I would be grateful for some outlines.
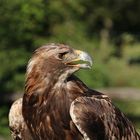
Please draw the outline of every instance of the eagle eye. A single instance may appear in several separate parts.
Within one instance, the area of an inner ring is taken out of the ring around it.
[[[64,59],[65,55],[70,52],[68,52],[67,50],[67,52],[59,53],[59,57],[60,59]]]

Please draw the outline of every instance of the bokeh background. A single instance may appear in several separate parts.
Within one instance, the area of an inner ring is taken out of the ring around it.
[[[81,50],[87,51],[94,59],[94,64],[92,70],[81,70],[76,74],[90,87],[103,91],[111,97],[116,105],[127,115],[134,124],[138,131],[140,132],[140,0],[0,0],[0,140],[10,140],[10,135],[8,127],[8,114],[9,108],[14,100],[22,96],[24,89],[24,77],[27,63],[33,51],[38,47],[44,44],[53,42],[54,43],[64,43]]]

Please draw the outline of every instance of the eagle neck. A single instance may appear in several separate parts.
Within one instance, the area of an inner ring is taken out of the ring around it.
[[[27,75],[25,87],[25,94],[28,94],[29,96],[35,93],[46,94],[48,94],[53,90],[61,88],[65,83],[66,80],[69,75],[69,73],[68,72],[64,72],[62,71],[61,73],[57,71],[53,72],[54,71],[50,72],[47,72],[47,71],[43,73],[40,73],[36,71],[35,71],[33,72],[32,72]]]

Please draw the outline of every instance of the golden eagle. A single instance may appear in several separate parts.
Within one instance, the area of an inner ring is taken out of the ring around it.
[[[25,92],[23,98],[18,100],[13,104],[9,114],[9,123],[13,138],[16,140],[84,140],[140,140],[140,137],[132,124],[120,110],[116,107],[113,104],[108,96],[96,91],[89,88],[79,79],[73,73],[82,68],[84,69],[89,68],[92,64],[92,60],[90,56],[86,53],[82,51],[73,49],[66,45],[60,44],[48,44],[50,45],[43,46],[37,49],[34,53],[28,65],[27,70],[26,77]]]

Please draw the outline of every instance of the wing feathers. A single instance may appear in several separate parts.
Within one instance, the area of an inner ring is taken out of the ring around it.
[[[100,139],[105,140],[133,140],[138,140],[140,139],[137,133],[131,123],[125,116],[124,114],[120,112],[120,110],[115,107],[108,98],[100,96],[102,98],[98,98],[93,96],[91,97],[80,97],[73,101],[70,108],[70,114],[73,121],[76,126],[83,136],[85,140],[96,140]]]

